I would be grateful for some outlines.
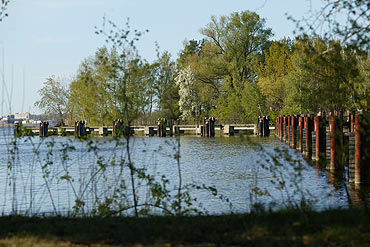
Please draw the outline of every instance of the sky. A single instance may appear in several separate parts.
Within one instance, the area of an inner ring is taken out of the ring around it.
[[[152,62],[156,57],[156,41],[162,51],[169,51],[175,60],[183,47],[184,40],[199,40],[203,38],[199,30],[210,22],[212,15],[219,16],[241,11],[248,10],[257,12],[261,17],[266,19],[266,27],[272,28],[275,35],[272,39],[280,39],[284,37],[294,37],[295,24],[287,18],[287,14],[299,19],[309,14],[310,8],[317,9],[322,5],[322,0],[190,0],[184,1],[172,0],[28,0],[10,0],[7,12],[9,16],[0,23],[0,95],[1,101],[0,108],[0,115],[29,112],[34,113],[41,113],[40,109],[35,108],[34,103],[41,98],[38,92],[47,78],[53,75],[62,79],[67,85],[76,73],[82,60],[93,55],[97,49],[105,44],[104,38],[95,34],[95,26],[102,27],[103,16],[113,21],[119,26],[124,27],[128,17],[132,29],[143,30],[149,30],[136,45],[142,58]]]

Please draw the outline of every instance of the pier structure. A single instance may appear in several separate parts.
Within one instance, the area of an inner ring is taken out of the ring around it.
[[[349,113],[344,118],[343,112],[335,111],[326,116],[321,112],[314,116],[310,114],[300,116],[296,115],[294,117],[290,116],[290,122],[288,116],[278,116],[276,120],[275,134],[281,141],[286,142],[289,146],[298,150],[307,158],[316,161],[323,161],[328,171],[348,170],[348,181],[356,185],[363,184],[370,184],[370,127],[369,116],[365,117],[363,113],[355,114]]]

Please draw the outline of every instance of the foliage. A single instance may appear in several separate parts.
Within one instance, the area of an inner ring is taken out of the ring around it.
[[[287,76],[292,69],[292,65],[291,60],[293,51],[292,46],[292,42],[288,40],[284,39],[280,41],[273,41],[269,49],[264,51],[265,60],[257,65],[255,69],[258,77],[257,82],[259,88],[263,96],[266,97],[266,101],[268,108],[272,111],[280,111],[283,106],[287,93]]]
[[[148,74],[150,74],[149,81],[147,82],[152,88],[151,97],[155,96],[159,102],[157,102],[158,110],[162,116],[168,119],[176,119],[180,116],[179,109],[179,99],[178,88],[175,82],[176,66],[175,62],[171,60],[171,56],[168,52],[164,52],[160,55],[159,53],[157,60],[150,64],[148,68]]]
[[[60,78],[56,78],[55,76],[50,76],[52,77],[47,78],[44,83],[44,87],[37,92],[40,94],[41,98],[39,101],[35,102],[35,106],[45,111],[46,114],[57,114],[59,124],[64,125],[65,118],[69,114],[70,110],[68,106],[69,91],[66,86],[62,82]]]
[[[352,87],[352,80],[358,76],[357,57],[356,53],[349,47],[342,47],[339,42],[333,41],[327,42],[319,38],[297,40],[295,47],[295,51],[292,59],[293,63],[293,69],[288,77],[288,88],[287,103],[285,107],[285,112],[292,113],[292,111],[303,113],[324,111],[343,110],[351,108],[352,101],[350,92]]]
[[[179,93],[180,97],[179,102],[179,108],[182,113],[181,118],[185,119],[189,118],[191,115],[195,115],[197,112],[198,101],[197,103],[198,97],[197,89],[194,85],[194,75],[190,67],[186,68],[188,69],[184,69],[179,72],[175,79],[176,83],[179,88]]]
[[[6,12],[8,5],[10,1],[11,0],[1,0],[0,7],[0,23],[6,16],[7,18],[8,14]]]
[[[196,116],[211,114],[221,118],[236,118],[244,121],[255,113],[255,111],[249,111],[253,108],[262,111],[262,104],[259,97],[256,105],[250,106],[245,100],[244,94],[254,95],[256,91],[260,94],[258,89],[255,84],[256,75],[254,72],[254,64],[263,61],[263,50],[268,47],[270,43],[268,40],[272,34],[271,29],[265,27],[265,20],[259,17],[256,13],[248,11],[230,13],[230,16],[224,16],[218,17],[212,16],[211,21],[201,32],[206,38],[201,42],[193,41],[186,43],[184,49],[181,53],[178,61],[180,71],[185,69],[189,66],[194,75],[194,84],[198,90],[197,99],[198,103]]]
[[[364,50],[368,50],[370,43],[370,6],[368,0],[324,0],[324,6],[317,11],[311,10],[309,15],[300,20],[295,20],[291,17],[296,23],[300,31],[313,36],[321,36],[326,40],[333,40],[331,39],[340,40],[341,45],[350,45],[353,49]]]

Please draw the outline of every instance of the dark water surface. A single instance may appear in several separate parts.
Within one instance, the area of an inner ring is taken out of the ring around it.
[[[212,186],[218,189],[218,193],[229,199],[232,205],[203,190],[193,190],[190,195],[197,198],[196,207],[212,214],[219,214],[233,212],[247,212],[251,209],[250,205],[257,202],[269,206],[286,205],[290,202],[299,202],[302,198],[313,203],[314,208],[321,209],[332,207],[348,207],[348,197],[358,203],[361,199],[350,187],[346,190],[345,173],[333,175],[316,165],[308,164],[296,150],[290,149],[274,137],[265,138],[249,137],[219,137],[210,139],[193,136],[180,137],[180,160],[182,180],[183,185],[190,184]],[[16,139],[16,145],[12,144],[12,128],[2,127],[0,131],[0,152],[2,164],[0,170],[0,209],[3,214],[19,213],[29,215],[49,213],[65,214],[72,211],[77,199],[85,202],[83,212],[88,213],[97,207],[96,201],[102,201],[107,197],[111,197],[114,190],[118,188],[126,193],[127,198],[121,199],[132,203],[130,174],[122,161],[127,162],[127,153],[124,146],[116,146],[116,141],[110,138],[98,138],[91,141],[91,149],[86,143],[70,137],[28,138]],[[141,137],[130,138],[131,155],[134,165],[139,168],[145,168],[147,173],[153,175],[158,179],[163,175],[169,180],[168,189],[176,194],[179,180],[177,162],[175,158],[177,143],[175,138]],[[143,203],[149,199],[148,186],[136,179],[139,201]],[[274,159],[279,165],[272,165]],[[276,148],[285,150],[277,152]],[[296,168],[301,164],[302,170]],[[272,167],[270,171],[264,169]],[[260,192],[257,197],[255,191]],[[73,146],[72,150],[67,148]]]

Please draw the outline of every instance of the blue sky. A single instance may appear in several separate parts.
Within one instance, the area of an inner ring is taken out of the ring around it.
[[[33,105],[39,98],[37,91],[41,88],[46,78],[52,75],[63,78],[67,84],[77,70],[80,63],[83,59],[94,54],[97,48],[104,45],[104,38],[93,33],[95,26],[101,27],[103,15],[123,27],[128,17],[132,29],[144,30],[149,28],[149,33],[145,34],[137,45],[142,58],[151,61],[156,58],[155,41],[159,44],[161,51],[168,50],[175,59],[182,48],[184,40],[201,39],[200,28],[204,27],[210,20],[211,15],[228,15],[232,12],[246,10],[255,11],[262,17],[266,19],[266,26],[271,28],[275,34],[274,39],[279,39],[285,37],[294,37],[292,32],[295,28],[295,24],[287,19],[286,13],[298,19],[307,15],[312,3],[314,9],[322,6],[322,0],[230,0],[226,1],[216,0],[190,0],[184,1],[168,0],[26,0],[11,0],[8,9],[9,17],[0,22],[0,81],[4,73],[6,89],[3,96],[3,88],[1,83],[0,96],[4,103],[0,110],[1,115],[18,112],[41,113]]]

